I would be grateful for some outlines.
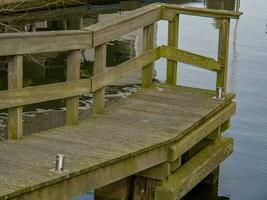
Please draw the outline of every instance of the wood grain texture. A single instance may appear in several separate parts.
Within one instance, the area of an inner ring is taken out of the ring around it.
[[[214,9],[200,8],[184,6],[176,5],[172,4],[160,3],[160,4],[162,7],[162,19],[169,20],[171,20],[170,16],[171,17],[172,17],[176,14],[192,15],[197,16],[215,18],[224,18],[222,19],[229,18],[237,19],[244,13],[240,12],[230,11]]]
[[[126,13],[121,16],[116,17],[112,17],[112,18],[88,27],[83,30],[89,30],[93,32],[94,32],[93,45],[95,47],[105,43],[109,41],[114,40],[122,36],[138,29],[140,29],[156,22],[161,19],[161,7],[157,4],[152,4],[135,10],[131,12]]]
[[[79,49],[87,49],[92,48],[92,31],[79,30],[77,31],[54,31],[44,32],[22,33],[8,33],[0,35],[0,56],[16,55],[41,53],[50,52],[63,51]]]
[[[171,166],[169,162],[168,162],[161,164],[150,169],[149,169],[137,174],[137,176],[139,176],[151,179],[158,180],[163,180],[168,177],[171,173]]]
[[[73,50],[68,53],[67,62],[67,81],[72,81],[79,80],[80,78],[80,69],[81,55],[81,51],[79,50]],[[77,125],[79,121],[79,96],[75,96],[77,97],[73,97],[66,99],[66,125]]]
[[[155,23],[152,24],[146,27],[144,27],[143,32],[143,48],[144,52],[148,51],[155,48],[156,44],[156,28]],[[146,88],[151,86],[153,80],[154,66],[155,66],[154,63],[153,63],[143,67],[142,76],[142,88]]]
[[[68,199],[81,193],[96,189],[164,163],[168,161],[167,146],[173,144],[199,127],[221,110],[229,105],[233,97],[226,98],[221,101],[213,100],[214,91],[174,86],[168,86],[162,87],[156,86],[141,91],[107,108],[104,114],[97,117],[80,122],[78,126],[63,127],[46,131],[26,137],[22,140],[17,140],[11,143],[0,143],[0,154],[2,162],[0,164],[0,181],[1,185],[0,200],[6,196],[13,197],[23,194],[27,200],[36,199],[57,199],[59,194],[64,194],[62,199]],[[50,172],[53,167],[56,153],[63,153],[66,157],[66,172],[62,174]]]
[[[230,20],[228,19],[221,19],[219,22],[219,34],[218,53],[218,62],[221,66],[221,72],[220,70],[217,74],[217,82],[216,86],[219,87],[223,87],[223,92],[226,92],[227,90],[227,86],[228,60],[229,43],[230,27]]]
[[[129,177],[127,178],[126,178],[117,182],[110,184],[99,189],[94,191],[94,199],[97,200],[129,200],[131,197],[132,190],[133,184],[133,177]]]
[[[164,181],[162,185],[156,188],[155,200],[178,200],[182,198],[186,194],[195,186],[209,174],[218,167],[220,163],[226,159],[233,151],[233,139],[223,138],[222,140],[208,146],[201,151],[189,161],[184,165],[176,172],[169,177],[168,180]]]
[[[93,92],[102,88],[121,78],[126,75],[133,71],[141,69],[145,66],[146,66],[152,63],[160,58],[160,47],[157,48],[152,50],[150,50],[136,57],[116,66],[111,68],[104,72],[92,77],[92,90]]]
[[[103,44],[95,48],[95,52],[94,69],[94,75],[97,75],[106,71],[106,63],[107,45],[105,44]],[[93,93],[93,113],[95,114],[99,114],[103,112],[104,111],[105,103],[105,88],[101,88]]]
[[[204,56],[189,52],[178,49],[168,46],[163,45],[161,48],[161,56],[170,60],[176,61],[184,63],[198,67],[216,72],[219,72],[221,69],[221,65],[215,59],[206,57]]]
[[[174,161],[180,157],[186,152],[186,149],[191,148],[201,141],[202,139],[207,137],[208,135],[210,139],[213,138],[209,135],[221,124],[222,124],[229,119],[234,115],[236,111],[236,107],[235,103],[232,103],[229,105],[223,110],[218,113],[208,120],[201,126],[193,131],[188,135],[180,140],[169,148],[169,159],[170,161]]]
[[[137,176],[136,178],[135,176],[134,187],[133,195],[132,199],[135,200],[154,200],[154,196],[156,187],[160,184],[160,181],[143,177]]]
[[[87,94],[91,92],[91,79],[82,79],[84,80],[73,81],[44,85],[31,87],[27,87],[22,89],[15,89],[3,91],[0,92],[0,109],[4,109],[27,105],[44,102],[49,101],[71,97]]]
[[[20,56],[14,56],[9,58],[8,65],[8,89],[10,90],[15,89],[19,89],[23,87],[23,56],[19,55]],[[10,108],[8,111],[8,139],[21,139],[23,136],[23,117],[22,112],[23,114],[23,108],[21,107],[13,107],[15,108]]]
[[[179,32],[179,15],[175,15],[173,19],[174,20],[169,21],[168,24],[168,46],[176,48],[178,48]],[[172,85],[176,85],[177,83],[177,61],[175,61],[168,59],[167,62],[167,68],[166,79],[166,83]]]

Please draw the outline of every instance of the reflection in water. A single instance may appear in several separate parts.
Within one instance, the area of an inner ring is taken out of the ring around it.
[[[235,1],[237,0],[214,0],[216,1],[212,0],[204,0],[204,3],[205,7],[210,8],[216,9],[229,10],[235,10],[236,5],[239,0]]]
[[[238,30],[239,20],[237,19],[236,18],[235,22],[233,38],[232,45],[233,50],[231,51],[233,52],[232,54],[233,58],[231,60],[231,64],[230,62],[229,69],[232,71],[229,74],[229,91],[235,93],[237,92],[237,66],[238,59],[237,43],[237,39],[238,33],[237,35]]]

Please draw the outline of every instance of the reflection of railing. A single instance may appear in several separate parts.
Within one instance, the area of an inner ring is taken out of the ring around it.
[[[217,87],[221,87],[226,88],[228,48],[229,38],[230,18],[238,18],[242,13],[227,11],[197,8],[184,7],[166,4],[152,4],[121,16],[91,26],[77,31],[67,31],[24,33],[4,34],[0,35],[0,56],[9,56],[8,69],[8,90],[0,92],[0,109],[9,108],[8,131],[10,139],[17,139],[22,137],[22,106],[53,100],[66,98],[66,121],[67,125],[73,125],[78,123],[79,114],[78,110],[79,104],[79,95],[93,92],[93,112],[96,114],[103,112],[105,99],[105,87],[113,81],[125,75],[130,71],[143,68],[142,83],[143,88],[148,87],[152,84],[153,70],[153,63],[161,57],[168,58],[167,69],[167,74],[166,83],[175,85],[177,73],[177,62],[183,62],[217,72]],[[220,23],[218,60],[216,60],[178,49],[179,14],[192,15],[219,19]],[[23,54],[31,54],[57,51],[68,51],[67,78],[67,82],[31,87],[22,88],[23,78]],[[144,53],[139,56],[108,70],[106,67],[106,43],[123,35],[140,28],[144,28]],[[80,58],[81,54],[80,49],[87,49],[89,48],[95,48],[95,56],[94,75],[91,79],[80,80]],[[155,22],[162,20],[169,20],[169,25],[168,46],[155,47]]]

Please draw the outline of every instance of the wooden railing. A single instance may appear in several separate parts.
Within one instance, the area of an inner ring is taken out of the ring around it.
[[[243,13],[218,10],[185,7],[167,4],[153,4],[128,13],[123,16],[113,18],[109,21],[102,22],[80,30],[74,31],[56,31],[46,32],[24,33],[0,34],[0,56],[8,56],[8,90],[0,92],[0,109],[8,109],[8,139],[18,139],[23,137],[23,122],[22,118],[23,106],[36,103],[60,99],[66,99],[66,125],[73,125],[78,124],[79,114],[79,96],[84,94],[93,93],[93,114],[103,113],[105,100],[105,87],[115,80],[127,74],[131,71],[139,69],[143,69],[142,82],[142,87],[145,88],[151,86],[155,61],[162,57],[167,58],[167,72],[166,83],[176,85],[177,75],[177,62],[182,62],[197,66],[217,73],[217,86],[226,89],[227,70],[230,18],[237,18]],[[206,57],[178,49],[179,16],[181,14],[215,18],[219,20],[219,45],[218,60]],[[23,88],[23,55],[57,51],[68,51],[67,68],[67,82],[31,87],[27,87]],[[142,27],[144,31],[144,53],[113,68],[109,69],[106,68],[106,43]],[[94,75],[92,78],[80,80],[80,64],[81,50],[95,48],[95,54]],[[160,20],[168,20],[169,24],[168,46],[156,47],[155,38],[156,34],[155,23]]]

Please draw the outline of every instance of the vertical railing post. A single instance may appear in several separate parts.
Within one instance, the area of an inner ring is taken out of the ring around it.
[[[67,81],[72,81],[81,79],[80,78],[80,67],[81,51],[79,50],[73,50],[68,52],[67,61]],[[66,125],[77,125],[79,121],[79,97],[73,97],[66,99]]]
[[[179,32],[179,15],[176,15],[172,20],[168,22],[168,46],[178,48]],[[167,70],[166,79],[166,83],[172,85],[176,85],[177,83],[177,61],[167,60]]]
[[[156,27],[155,23],[151,24],[151,25],[144,27],[143,34],[143,44],[144,52],[155,48],[156,46]],[[153,62],[152,64],[148,65],[143,68],[142,77],[142,86],[143,88],[147,88],[151,86],[153,79],[154,67],[155,67]]]
[[[228,63],[228,55],[229,45],[230,25],[230,19],[220,19],[219,22],[219,35],[218,54],[218,61],[221,67],[221,71],[217,73],[217,80],[216,87],[222,87],[223,89],[223,93],[226,93],[227,91],[227,83]],[[223,132],[230,127],[230,120],[228,120],[223,124],[222,124],[220,128],[220,132]]]
[[[22,55],[18,55],[16,56],[10,57],[8,63],[8,88],[9,90],[14,89],[18,89],[23,88],[23,57]],[[8,139],[21,139],[23,136],[23,107],[17,107],[15,108],[10,108],[8,111]]]
[[[95,51],[94,70],[94,75],[96,75],[105,71],[106,69],[106,60],[107,46],[106,44],[102,44],[102,45],[95,47]],[[105,103],[105,88],[103,88],[96,91],[93,94],[93,114],[100,114],[104,111]]]
[[[223,92],[226,92],[227,88],[227,84],[228,58],[229,41],[230,27],[230,19],[222,19],[220,20],[219,21],[219,35],[218,54],[218,61],[221,66],[221,71],[217,73],[217,87],[221,87],[223,88]]]

